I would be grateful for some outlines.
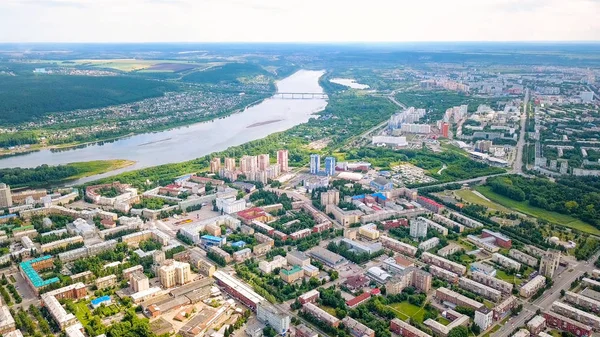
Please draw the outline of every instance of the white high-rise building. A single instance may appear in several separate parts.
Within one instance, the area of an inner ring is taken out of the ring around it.
[[[277,165],[279,165],[280,172],[287,172],[289,168],[288,167],[288,150],[278,150],[277,153]]]
[[[414,238],[426,237],[427,235],[427,222],[423,221],[419,219],[412,219],[410,222],[410,236]]]

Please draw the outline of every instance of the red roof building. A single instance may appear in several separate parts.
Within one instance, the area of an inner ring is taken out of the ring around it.
[[[346,301],[347,306],[351,308],[353,308],[368,300],[371,296],[371,293],[367,292],[368,293],[364,293],[348,301]]]

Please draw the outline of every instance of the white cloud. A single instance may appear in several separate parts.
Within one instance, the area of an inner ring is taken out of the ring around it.
[[[600,40],[600,2],[592,0],[423,0],[416,1],[398,0],[150,0],[1,0],[0,5],[0,42],[224,42],[331,41],[444,41]]]

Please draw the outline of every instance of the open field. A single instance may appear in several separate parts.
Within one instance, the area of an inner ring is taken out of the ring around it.
[[[546,220],[546,221],[595,235],[600,235],[600,230],[594,227],[593,226],[571,216],[545,210],[540,208],[534,207],[525,202],[519,202],[503,196],[491,191],[491,188],[487,186],[479,186],[475,189],[483,194],[487,198],[504,206],[531,216]]]
[[[107,172],[119,169],[135,164],[135,162],[128,160],[117,159],[115,160],[101,160],[85,162],[79,162],[66,164],[76,168],[79,173],[66,179],[77,179],[90,176]]]
[[[90,66],[101,68],[108,68],[124,72],[141,71],[146,71],[150,72],[154,71],[159,72],[178,72],[192,69],[202,66],[198,64],[193,64],[186,61],[166,60],[152,60],[130,59],[101,59],[97,60],[93,59],[85,59],[83,60],[76,60],[74,61],[77,65]]]
[[[511,213],[511,210],[499,204],[486,200],[475,194],[472,190],[464,189],[454,191],[454,194],[465,202],[482,206],[487,207],[489,211],[498,211],[506,213]]]
[[[425,311],[423,308],[416,306],[406,301],[399,303],[394,303],[387,306],[392,309],[395,313],[398,318],[405,321],[411,318],[419,322],[422,322]]]

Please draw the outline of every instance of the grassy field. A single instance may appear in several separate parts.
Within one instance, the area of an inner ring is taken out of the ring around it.
[[[406,301],[407,302],[395,303],[388,305],[389,308],[393,309],[393,310],[398,318],[405,321],[411,318],[422,323],[425,312],[426,311],[422,308],[414,305]]]
[[[479,205],[486,207],[491,211],[498,211],[506,213],[511,213],[511,210],[501,205],[487,200],[474,193],[472,190],[464,189],[454,191],[454,194],[459,198],[468,203]]]
[[[534,207],[525,202],[519,202],[503,196],[491,191],[490,187],[486,186],[479,186],[475,189],[483,194],[487,198],[501,205],[531,216],[546,220],[546,221],[595,235],[600,235],[600,230],[594,227],[593,226],[571,216],[545,210],[540,208]]]
[[[92,314],[90,310],[86,301],[81,301],[74,303],[74,304],[76,311],[73,313],[77,318],[84,326],[88,324],[89,320],[92,316]]]
[[[73,179],[77,179],[94,175],[112,171],[126,167],[135,164],[135,162],[128,160],[117,159],[115,160],[101,160],[85,162],[79,162],[66,164],[77,168],[80,173],[74,176],[68,178],[68,180]]]

